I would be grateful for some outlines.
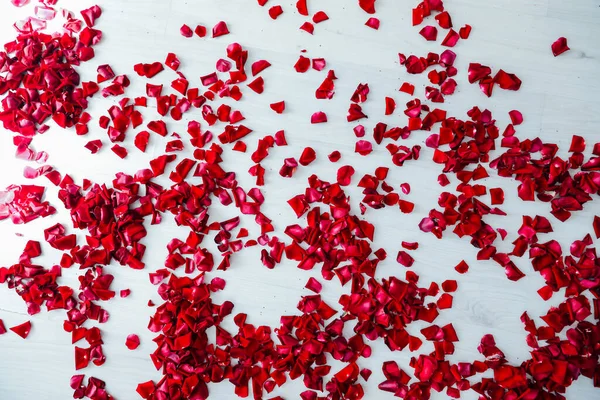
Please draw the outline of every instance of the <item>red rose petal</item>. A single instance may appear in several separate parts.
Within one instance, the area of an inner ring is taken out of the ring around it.
[[[514,125],[519,125],[523,122],[523,118],[522,113],[516,110],[511,110],[513,111],[509,111],[509,115],[512,123]]]
[[[212,37],[214,38],[229,34],[231,32],[229,32],[227,24],[223,21],[219,21],[212,29]]]
[[[365,24],[367,26],[375,30],[378,30],[380,26],[380,20],[377,18],[371,17],[373,18],[369,18]]]
[[[556,57],[561,54],[569,50],[571,50],[570,49],[567,44],[567,39],[564,37],[559,37],[556,41],[552,43],[551,47],[554,57]]]
[[[316,280],[317,279],[311,277],[306,284],[305,287],[306,288],[316,293],[320,293],[322,289],[322,284]]]
[[[281,102],[272,103],[270,104],[270,108],[278,114],[282,114],[285,109],[285,102],[283,101],[279,101]]]
[[[337,162],[341,158],[341,154],[340,152],[336,150],[329,154],[328,157],[331,162]]]
[[[195,29],[194,28],[194,32],[198,37],[202,38],[205,37],[207,33],[207,29],[205,26],[201,25],[197,25]]]
[[[337,182],[342,186],[347,186],[350,184],[352,176],[354,175],[355,171],[353,167],[348,165],[339,168],[337,172]]]
[[[571,144],[569,150],[569,152],[576,152],[580,153],[585,151],[586,143],[585,144],[585,139],[582,137],[577,135],[573,135],[572,138]]]
[[[254,76],[271,66],[271,65],[268,61],[264,60],[259,60],[255,62],[254,62],[251,67],[252,75]]]
[[[103,144],[101,140],[92,140],[85,144],[87,145],[83,146],[88,149],[93,154],[97,153],[102,147]]]
[[[435,41],[437,38],[437,28],[433,26],[428,25],[421,29],[419,33],[422,36],[428,41]]]
[[[467,272],[468,272],[469,267],[467,263],[463,260],[456,266],[455,265],[455,270],[460,273],[463,274]]]
[[[309,15],[307,5],[307,0],[298,0],[296,3],[296,7],[300,15],[307,16]]]
[[[128,150],[123,147],[117,144],[116,144],[111,147],[111,151],[112,151],[118,156],[122,159],[126,158],[128,153],[127,151]]]
[[[375,8],[375,4],[376,0],[358,0],[359,5],[365,12],[369,14],[373,14],[376,12]]]
[[[414,258],[404,251],[399,251],[396,259],[398,263],[406,267],[410,267],[412,266],[414,262]]]
[[[501,69],[497,73],[494,77],[494,82],[498,84],[502,89],[515,91],[520,89],[521,84],[521,80],[517,76],[513,74],[507,73]]]
[[[444,46],[450,47],[454,47],[457,43],[460,38],[459,34],[451,28],[448,33],[441,43]]]
[[[247,86],[254,91],[259,94],[263,93],[264,89],[264,81],[262,77],[258,77]]]
[[[406,93],[412,96],[414,94],[415,86],[407,82],[404,82],[400,88],[399,91],[405,92]]]
[[[274,20],[278,18],[282,13],[283,15],[283,10],[281,6],[280,5],[276,5],[276,6],[271,7],[268,11],[270,17]]]
[[[311,122],[312,124],[323,123],[327,122],[327,115],[323,112],[316,112],[312,114],[311,118]]]
[[[441,28],[445,29],[449,29],[452,28],[452,22],[450,14],[446,11],[443,11],[435,16],[435,18]]]
[[[469,38],[472,28],[470,25],[466,24],[464,25],[466,26],[461,27],[459,31],[460,38],[464,40]]]
[[[311,34],[313,34],[314,30],[314,25],[311,23],[307,21],[301,25],[300,29],[305,31]]]
[[[491,188],[490,191],[491,203],[492,205],[496,205],[503,204],[504,202],[504,192],[502,188]]]
[[[310,147],[306,147],[303,151],[299,159],[300,164],[304,166],[306,166],[312,163],[316,158],[316,152]]]
[[[301,55],[300,54],[299,58],[295,64],[294,67],[295,70],[300,73],[303,73],[309,70],[311,63],[310,59]]]
[[[598,216],[594,216],[593,225],[594,232],[597,238],[600,238],[600,217]]]
[[[138,335],[134,334],[129,334],[131,335],[128,335],[125,343],[127,348],[130,350],[134,350],[138,348],[140,344],[140,340]]]
[[[328,15],[324,12],[323,11],[319,11],[313,15],[312,19],[315,24],[325,21],[329,19]]]
[[[394,112],[396,105],[395,101],[393,98],[387,97],[385,99],[386,110],[385,108],[385,115],[390,115]]]
[[[369,154],[373,151],[372,143],[368,141],[362,140],[360,140],[356,142],[355,147],[355,153],[357,153],[363,156],[365,156]]]
[[[24,339],[26,339],[30,333],[31,329],[32,326],[30,321],[28,321],[24,323],[13,327],[10,327],[9,329]]]
[[[474,83],[479,81],[492,73],[491,69],[487,66],[477,63],[470,63],[468,69],[468,79],[469,83]]]
[[[180,31],[181,35],[187,38],[189,38],[193,36],[193,32],[191,28],[188,25],[184,24],[183,24],[180,29]]]
[[[326,60],[323,58],[313,58],[312,61],[312,68],[318,71],[322,71],[326,66]]]

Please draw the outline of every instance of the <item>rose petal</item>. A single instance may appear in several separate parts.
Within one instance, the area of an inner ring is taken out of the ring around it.
[[[134,350],[138,348],[140,344],[140,340],[138,335],[134,334],[131,334],[127,336],[126,343],[125,342],[126,346],[129,350]]]
[[[350,184],[352,176],[354,175],[355,171],[353,167],[349,165],[347,165],[339,168],[337,172],[337,182],[342,186],[346,186]]]
[[[10,327],[9,329],[24,339],[26,339],[30,333],[31,329],[32,326],[30,321],[28,321],[24,323],[13,327]]]
[[[323,112],[316,112],[312,114],[311,118],[311,122],[312,124],[323,123],[327,122],[327,115]]]
[[[564,37],[559,37],[556,41],[552,43],[551,47],[554,57],[556,57],[561,54],[569,50],[571,50],[570,49],[567,44],[567,39]]]
[[[380,20],[377,18],[371,17],[373,18],[369,18],[365,24],[367,26],[375,30],[378,30],[380,26]]]

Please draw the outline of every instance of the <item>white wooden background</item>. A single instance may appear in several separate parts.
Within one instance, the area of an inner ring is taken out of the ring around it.
[[[369,83],[371,92],[364,108],[370,118],[366,124],[368,133],[377,120],[404,126],[403,105],[410,98],[397,90],[405,79],[414,83],[421,98],[427,76],[408,76],[397,60],[397,53],[416,54],[442,50],[440,45],[425,41],[410,24],[411,9],[417,1],[378,0],[376,16],[382,20],[379,32],[363,26],[368,17],[353,0],[308,1],[311,13],[323,9],[331,19],[316,26],[314,37],[298,29],[304,19],[294,12],[294,0],[281,1],[286,11],[276,22],[253,0],[106,0],[97,27],[105,32],[103,42],[95,48],[97,57],[80,68],[83,80],[95,79],[96,65],[110,63],[117,74],[130,74],[133,82],[127,93],[133,97],[144,93],[145,80],[134,75],[132,65],[138,62],[164,61],[167,51],[179,54],[182,70],[196,86],[199,76],[212,72],[217,59],[225,56],[225,46],[236,40],[249,49],[249,62],[265,58],[274,65],[264,72],[266,92],[259,96],[246,88],[243,100],[236,105],[248,119],[244,122],[255,131],[246,142],[252,150],[258,138],[285,128],[290,147],[274,148],[263,164],[267,169],[265,212],[274,219],[279,233],[296,218],[285,201],[305,188],[307,176],[316,172],[324,179],[334,180],[337,167],[348,163],[358,168],[353,183],[382,164],[392,168],[387,182],[395,186],[409,181],[413,192],[407,197],[417,204],[414,214],[404,215],[395,208],[368,211],[366,217],[376,224],[375,245],[385,247],[390,257],[379,267],[378,278],[406,272],[394,259],[402,240],[419,241],[421,248],[412,253],[422,286],[452,278],[459,282],[452,309],[442,311],[436,324],[453,323],[459,336],[452,362],[481,359],[476,349],[482,335],[492,333],[510,361],[518,364],[529,354],[519,316],[526,310],[536,319],[564,298],[562,291],[546,303],[535,293],[544,283],[525,258],[517,262],[528,276],[516,283],[507,280],[502,269],[492,262],[476,262],[476,248],[447,231],[442,241],[419,231],[417,223],[435,204],[441,189],[437,184],[438,166],[430,161],[431,151],[424,146],[419,162],[410,161],[402,168],[393,167],[386,149],[377,147],[368,158],[353,154],[355,138],[345,118],[350,96],[358,83]],[[587,137],[588,146],[600,140],[600,0],[498,0],[494,1],[446,0],[456,28],[468,23],[474,27],[470,39],[456,45],[459,89],[442,107],[460,118],[474,105],[491,108],[501,127],[508,123],[508,110],[522,110],[526,121],[517,130],[520,138],[541,136],[544,140],[557,142],[565,155],[572,133]],[[153,334],[145,328],[154,309],[145,305],[149,299],[161,303],[146,273],[161,267],[167,252],[165,245],[172,236],[185,237],[185,233],[167,218],[142,241],[148,246],[145,272],[114,265],[107,268],[115,277],[114,290],[130,288],[133,294],[127,299],[117,298],[104,305],[112,316],[102,327],[107,361],[103,367],[91,366],[80,372],[106,380],[110,392],[121,400],[136,399],[137,383],[159,378],[147,355],[154,350]],[[15,293],[0,285],[0,317],[7,327],[32,319],[33,329],[26,341],[11,332],[0,337],[0,399],[70,399],[69,377],[74,373],[74,349],[62,327],[64,311],[44,312],[29,318],[24,304]],[[227,280],[227,287],[216,299],[234,301],[234,312],[248,312],[250,323],[277,325],[279,316],[294,314],[299,297],[310,293],[303,287],[309,276],[319,276],[318,267],[309,274],[286,261],[269,271],[261,265],[258,247],[233,256],[231,270],[218,274]],[[165,148],[155,134],[145,155],[132,147],[128,158],[120,161],[109,149],[108,142],[100,153],[91,157],[83,146],[89,139],[108,139],[95,120],[87,137],[78,137],[72,132],[54,129],[34,139],[34,148],[50,153],[49,163],[81,180],[109,181],[117,171],[135,172]],[[43,240],[42,230],[59,221],[69,223],[68,215],[62,210],[58,215],[21,226],[0,222],[0,266],[16,262],[27,239]],[[549,216],[549,204],[518,202],[514,181],[490,176],[486,186],[505,188],[507,217],[487,217],[493,226],[507,228],[511,233],[499,250],[509,249],[523,214]],[[465,80],[468,62],[479,62],[517,74],[524,82],[519,92],[496,90],[490,100]],[[366,399],[389,399],[392,395],[376,390],[382,380],[381,363],[392,359],[407,368],[411,352],[390,352],[381,341],[373,343],[373,357],[359,362],[374,372],[366,387]],[[326,72],[295,73],[293,66],[303,48],[307,57],[324,57],[337,74],[336,95],[332,101],[315,100],[314,93]],[[565,246],[591,231],[592,215],[600,213],[598,199],[562,225],[555,222],[555,232],[544,236],[544,240],[555,238]],[[0,135],[0,187],[27,181],[21,175],[26,162],[15,159],[9,131]],[[178,31],[182,23],[212,25],[225,19],[232,34],[216,39],[183,38]],[[318,160],[308,168],[300,168],[292,180],[280,178],[277,172],[285,157],[297,157],[308,144],[317,149]],[[1,6],[0,38],[3,43],[13,38],[12,22],[32,9],[15,9],[5,0]],[[248,176],[249,154],[229,153],[223,165],[238,172],[238,180],[249,189],[254,179]],[[568,399],[593,399],[600,395],[584,377],[567,390]],[[560,36],[567,37],[572,50],[556,59],[551,55],[550,44]],[[342,290],[336,280],[326,283],[323,295],[328,304],[336,305]],[[232,386],[227,382],[209,387],[214,399],[235,399]],[[97,119],[116,100],[94,97],[90,111]],[[300,379],[273,392],[293,400],[303,388]],[[44,255],[37,260],[48,267],[59,261],[59,253],[43,243]],[[399,107],[393,116],[383,117],[385,95],[395,98]],[[135,352],[123,345],[129,333],[139,334],[142,344]],[[89,1],[59,1],[61,5],[74,11],[95,4]],[[310,126],[311,113],[325,110],[329,123]],[[285,99],[287,108],[283,116],[272,113],[267,104]],[[472,268],[461,277],[452,268],[463,258]],[[331,165],[325,156],[335,149],[342,151],[342,161]],[[64,270],[63,282],[75,285],[78,270]],[[215,221],[234,214],[232,210],[216,208],[212,215]],[[415,133],[408,143],[423,145],[427,133]],[[153,80],[168,83],[175,75],[166,70]],[[187,119],[178,124],[169,123],[170,130],[184,133]],[[48,189],[47,198],[60,209],[55,189]],[[423,325],[415,323],[408,329],[416,334]],[[359,191],[349,189],[356,206]],[[475,399],[475,392],[466,392],[462,398]],[[186,117],[201,120],[197,113]],[[419,352],[429,351],[427,342]]]

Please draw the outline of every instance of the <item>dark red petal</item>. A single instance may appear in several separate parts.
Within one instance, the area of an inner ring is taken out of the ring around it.
[[[353,167],[348,165],[339,168],[337,172],[337,182],[342,186],[346,186],[350,184],[352,176],[354,175],[355,171]]]
[[[9,329],[24,339],[26,339],[28,336],[31,330],[32,325],[30,321],[28,321],[24,323],[10,328]]]
[[[387,97],[385,99],[386,110],[385,108],[385,115],[390,115],[394,112],[396,105],[395,101],[393,98]]]
[[[101,140],[92,140],[85,144],[87,145],[83,146],[88,149],[93,154],[97,153],[102,147],[103,144]]]
[[[206,36],[207,32],[207,28],[205,26],[201,25],[197,25],[195,29],[194,28],[194,32],[197,36],[202,38]]]
[[[472,28],[470,25],[466,24],[466,25],[460,28],[459,33],[461,39],[468,39],[468,38],[470,35]]]
[[[450,30],[446,36],[443,40],[441,44],[444,46],[450,47],[454,47],[457,43],[460,38],[458,33],[452,29],[450,29]]]
[[[399,91],[405,92],[406,93],[412,96],[414,94],[415,86],[407,82],[404,82],[400,88]]]
[[[316,153],[314,149],[310,147],[306,147],[303,151],[299,159],[299,161],[301,165],[306,166],[312,163],[316,158]]]
[[[375,4],[376,0],[358,0],[359,5],[365,12],[369,14],[373,14],[376,12],[375,8]]]
[[[129,350],[134,350],[138,348],[140,344],[140,340],[137,334],[131,334],[127,336],[126,343],[125,342],[126,346]]]
[[[294,68],[297,72],[302,73],[308,71],[311,65],[311,60],[308,58],[301,55],[300,55],[298,60],[297,61],[294,66]]]
[[[122,159],[126,158],[128,153],[126,149],[123,147],[117,144],[116,144],[112,146],[111,149],[114,153]]]
[[[455,267],[455,269],[456,271],[462,274],[466,273],[468,271],[469,267],[467,263],[463,260]]]
[[[504,203],[504,192],[502,188],[491,188],[490,190],[491,204],[494,205],[499,205]]]
[[[422,28],[419,33],[422,36],[428,41],[435,41],[437,38],[437,28],[429,25]]]
[[[447,280],[442,283],[442,289],[446,292],[453,292],[457,290],[458,285],[456,280]]]
[[[509,115],[512,123],[514,125],[519,125],[523,122],[523,118],[522,113],[516,110],[511,110],[513,111],[509,111]]]
[[[315,24],[325,21],[329,19],[328,15],[324,12],[323,11],[319,11],[313,15],[312,19]]]
[[[274,5],[276,6],[272,6],[268,11],[270,17],[274,20],[278,18],[282,13],[283,15],[283,10],[281,6],[279,5]]]
[[[365,24],[367,26],[375,30],[378,30],[380,26],[380,20],[377,18],[371,17],[373,18],[369,18]]]
[[[298,0],[296,3],[296,7],[300,15],[307,16],[309,15],[307,5],[307,0]]]
[[[214,38],[225,35],[229,34],[228,26],[227,25],[224,21],[220,21],[213,27],[212,32],[212,37]]]
[[[264,89],[264,81],[262,77],[258,77],[247,86],[254,91],[259,94],[263,93]]]
[[[397,257],[397,262],[406,267],[410,267],[412,266],[414,262],[414,258],[404,251],[399,251]]]
[[[193,32],[191,28],[187,25],[185,24],[181,26],[180,31],[181,35],[187,38],[189,38],[193,36]]]
[[[355,147],[355,153],[357,153],[363,156],[365,156],[369,154],[373,151],[372,143],[368,141],[362,140],[360,140],[356,142]]]
[[[305,31],[311,34],[313,34],[314,30],[314,25],[311,23],[307,21],[306,21],[301,25],[300,29]]]
[[[501,69],[500,69],[494,77],[494,82],[498,84],[502,89],[515,91],[519,89],[521,85],[521,81],[515,74],[507,73]]]
[[[259,60],[255,62],[254,62],[251,67],[252,75],[254,76],[256,75],[265,69],[271,66],[271,65],[268,61],[264,60]]]
[[[279,114],[282,114],[285,109],[285,102],[283,101],[279,101],[281,102],[278,102],[270,104],[270,108],[274,111]]]
[[[315,279],[316,278],[311,277],[306,284],[305,287],[306,288],[316,293],[320,293],[320,292],[322,289],[322,284]]]
[[[311,122],[312,124],[323,123],[327,122],[327,115],[323,112],[316,112],[312,114],[311,118]]]
[[[553,42],[551,46],[552,52],[554,56],[555,57],[569,50],[571,50],[570,49],[567,44],[567,39],[564,37],[560,37],[554,42]]]
[[[340,152],[336,150],[329,154],[328,157],[331,162],[337,162],[341,158],[341,154]]]
[[[443,11],[435,16],[435,18],[441,28],[445,29],[449,29],[452,28],[452,22],[450,14],[446,11]]]
[[[585,151],[586,144],[584,138],[578,135],[573,135],[572,138],[571,144],[569,150],[569,152],[576,152],[580,153]]]

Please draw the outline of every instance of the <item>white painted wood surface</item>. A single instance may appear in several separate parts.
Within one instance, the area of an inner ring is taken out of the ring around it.
[[[482,335],[491,332],[512,363],[520,363],[529,354],[519,316],[526,310],[536,319],[563,298],[562,291],[546,303],[535,293],[544,283],[525,258],[516,262],[528,276],[516,283],[507,280],[502,269],[492,262],[476,262],[474,247],[447,231],[442,241],[419,231],[417,223],[435,204],[441,189],[435,182],[440,168],[430,161],[430,150],[424,147],[420,161],[394,168],[385,148],[377,148],[368,158],[353,154],[355,138],[345,118],[350,96],[359,82],[370,84],[371,92],[364,109],[371,118],[365,123],[369,131],[378,120],[403,126],[402,105],[410,98],[397,90],[406,79],[417,85],[417,96],[422,97],[426,76],[409,76],[398,64],[397,53],[420,54],[442,50],[439,44],[426,42],[410,24],[410,11],[417,1],[378,0],[376,16],[382,20],[379,32],[363,26],[368,17],[353,0],[308,1],[312,13],[322,8],[331,19],[316,26],[314,37],[298,29],[304,19],[295,12],[292,0],[282,2],[286,12],[275,22],[254,0],[103,0],[103,14],[97,25],[105,34],[94,59],[80,69],[83,80],[95,79],[96,65],[110,63],[117,74],[131,74],[133,83],[126,93],[133,97],[144,93],[145,80],[135,76],[132,67],[137,62],[163,61],[168,51],[179,54],[183,72],[198,86],[198,77],[213,71],[216,60],[225,56],[225,46],[236,40],[249,49],[249,62],[265,58],[274,65],[263,73],[267,88],[262,96],[245,89],[243,100],[236,105],[246,115],[247,125],[255,131],[247,142],[251,150],[258,138],[284,128],[291,146],[273,149],[263,164],[267,169],[264,210],[275,221],[278,234],[296,218],[285,201],[305,188],[308,175],[317,172],[323,179],[334,180],[336,168],[347,163],[358,168],[353,183],[382,164],[392,167],[388,182],[396,187],[404,181],[413,186],[409,199],[417,204],[414,214],[403,215],[395,208],[368,211],[366,217],[376,224],[375,245],[385,247],[390,257],[378,267],[378,278],[406,272],[394,260],[402,240],[419,241],[414,269],[421,277],[422,285],[451,278],[459,282],[452,309],[441,312],[436,324],[453,323],[459,336],[452,362],[480,359],[476,348]],[[600,2],[596,0],[500,0],[494,1],[446,0],[455,25],[472,24],[472,37],[456,46],[459,89],[442,107],[460,118],[474,105],[491,109],[502,127],[508,122],[508,110],[521,109],[526,121],[517,129],[519,137],[540,137],[558,143],[565,154],[572,134],[585,136],[589,145],[600,140],[600,45]],[[148,246],[145,271],[135,271],[114,264],[107,268],[115,277],[114,290],[130,288],[133,295],[104,304],[112,318],[102,326],[107,362],[101,367],[91,366],[81,372],[106,380],[110,392],[121,400],[137,399],[136,384],[159,377],[147,355],[154,350],[153,335],[146,327],[153,310],[146,305],[149,298],[160,304],[156,289],[149,281],[147,273],[162,266],[167,252],[165,245],[172,236],[185,237],[185,232],[167,218],[142,241]],[[74,374],[74,349],[62,327],[64,311],[44,312],[29,318],[23,301],[12,291],[0,285],[0,317],[9,327],[31,319],[34,328],[26,341],[10,332],[0,337],[0,400],[49,399],[70,399],[69,377]],[[228,298],[235,303],[234,312],[247,312],[251,323],[276,325],[280,315],[294,314],[308,276],[319,276],[318,268],[308,273],[285,261],[272,271],[262,267],[257,247],[233,256],[231,270],[217,274],[227,280],[227,289],[217,296],[217,302]],[[117,159],[106,144],[99,155],[91,156],[83,146],[89,139],[107,139],[95,121],[115,100],[96,97],[91,102],[91,131],[85,138],[56,128],[34,139],[34,148],[50,153],[49,163],[81,180],[109,181],[117,171],[135,172],[165,148],[155,135],[146,155],[133,149],[126,160]],[[0,266],[15,263],[27,239],[43,240],[42,230],[59,221],[68,223],[69,215],[62,210],[55,216],[22,226],[0,221]],[[505,188],[507,217],[488,217],[491,225],[512,231],[500,249],[508,249],[524,214],[549,216],[549,204],[519,202],[514,181],[490,176],[485,185]],[[524,81],[519,92],[496,90],[490,100],[465,80],[468,62],[478,62],[515,73]],[[324,57],[337,74],[336,95],[332,101],[315,100],[314,93],[326,72],[296,73],[292,67],[303,48],[309,57]],[[373,356],[359,364],[374,371],[366,387],[366,399],[387,399],[393,396],[377,390],[383,361],[394,359],[407,368],[411,352],[390,352],[381,341],[373,343]],[[544,238],[556,238],[564,246],[590,232],[593,215],[600,213],[598,199]],[[26,163],[15,159],[11,134],[3,130],[0,139],[0,187],[25,182],[21,172]],[[292,180],[281,178],[277,172],[285,157],[297,157],[308,144],[316,148],[319,158],[310,168],[300,168]],[[178,32],[181,24],[212,26],[221,19],[227,22],[232,34],[216,39],[182,38]],[[253,179],[246,172],[251,163],[248,155],[228,154],[223,165],[236,171],[243,187],[252,188]],[[0,39],[3,43],[15,37],[10,24],[29,10],[15,9],[5,1],[1,7]],[[581,378],[567,392],[568,399],[594,399],[600,395],[587,378]],[[556,59],[551,55],[550,44],[560,36],[567,37],[572,50]],[[335,280],[325,283],[323,297],[334,306],[343,290]],[[287,384],[273,393],[293,400],[303,388],[301,380]],[[209,387],[214,399],[235,399],[229,382]],[[40,263],[49,267],[59,261],[59,252],[44,245]],[[385,95],[395,98],[399,107],[393,116],[383,117]],[[138,333],[143,344],[134,352],[123,345],[129,333]],[[329,123],[311,126],[310,114],[325,110]],[[168,123],[171,131],[184,132],[188,118],[201,119],[197,113],[186,116],[181,123]],[[86,8],[93,2],[61,0],[60,5],[70,9]],[[285,99],[287,112],[277,116],[267,105]],[[472,268],[462,277],[452,268],[463,258]],[[63,282],[74,286],[79,270],[64,270]],[[343,153],[341,162],[331,165],[326,156],[335,149]],[[415,133],[407,143],[423,145],[426,133]],[[215,208],[213,220],[233,214],[233,210]],[[168,82],[175,76],[166,70],[153,81]],[[54,189],[48,188],[47,199],[61,208]],[[415,334],[424,324],[413,323],[408,329]],[[359,192],[349,189],[356,207]],[[462,398],[475,399],[475,392],[466,392]],[[71,230],[82,241],[85,234]],[[418,352],[429,351],[427,342]]]

